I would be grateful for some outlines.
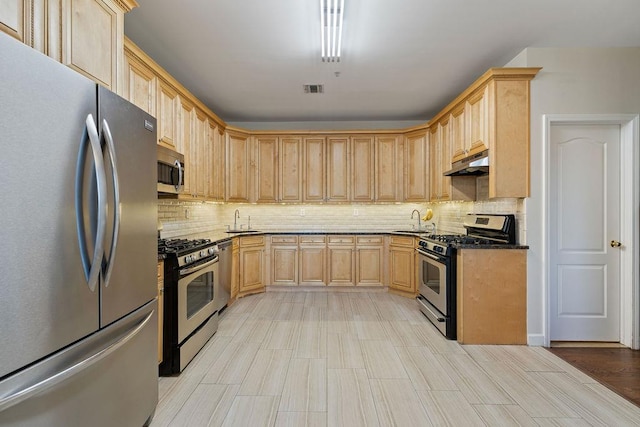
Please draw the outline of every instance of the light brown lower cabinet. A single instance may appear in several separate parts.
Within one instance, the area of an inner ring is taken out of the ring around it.
[[[353,286],[355,282],[354,266],[355,236],[337,235],[336,236],[330,235],[328,238],[327,251],[328,255],[327,266],[328,271],[327,276],[327,284],[330,286]]]
[[[241,297],[250,294],[264,291],[265,286],[264,279],[264,264],[265,236],[248,236],[239,238],[239,272],[240,270],[239,281],[238,296]]]
[[[390,273],[389,282],[389,291],[395,293],[405,296],[414,297],[416,294],[416,271],[415,240],[413,237],[403,236],[391,236],[389,250],[390,257],[389,262]]]
[[[384,286],[385,281],[385,273],[384,238],[381,234],[374,236],[356,236],[356,256],[355,260],[356,270],[356,275],[355,282],[356,286]]]
[[[305,286],[324,286],[326,283],[326,235],[301,235],[299,238],[299,284]]]
[[[270,252],[271,260],[271,277],[270,284],[277,286],[296,286],[298,283],[298,236],[271,236],[271,248]]]
[[[240,276],[239,249],[239,243],[240,239],[236,237],[232,239],[232,273],[230,295],[228,306],[237,298],[239,291]]]
[[[526,320],[527,316],[526,297],[526,250],[494,249],[463,249],[457,252],[457,340],[462,344],[527,344]]]
[[[158,260],[157,271],[157,292],[158,302],[157,300],[158,307],[157,311],[158,315],[158,363],[160,364],[163,360],[163,325],[164,303],[164,260]]]

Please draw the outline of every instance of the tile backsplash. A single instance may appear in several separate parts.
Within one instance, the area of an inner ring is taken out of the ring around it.
[[[472,202],[361,204],[251,204],[200,202],[172,200],[158,200],[158,218],[162,226],[161,237],[166,238],[193,238],[204,237],[213,232],[226,230],[228,224],[233,229],[235,209],[239,211],[240,217],[237,221],[238,229],[241,223],[246,230],[250,216],[251,228],[261,230],[311,230],[320,232],[329,230],[336,231],[376,231],[409,230],[418,220],[410,218],[412,211],[417,208],[423,216],[428,207],[435,213],[430,223],[435,221],[438,233],[466,233],[462,223],[464,215],[471,213],[485,213],[516,214],[518,243],[526,244],[525,215],[525,199],[495,199]]]

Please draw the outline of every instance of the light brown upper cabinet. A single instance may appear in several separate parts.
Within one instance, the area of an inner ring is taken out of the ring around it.
[[[473,154],[478,153],[488,148],[489,111],[488,102],[488,87],[480,88],[467,99],[465,108],[466,128],[463,151],[455,151],[452,161],[456,161]]]
[[[210,177],[208,197],[213,200],[220,201],[224,200],[224,184],[225,180],[224,176],[225,166],[225,159],[224,140],[223,133],[215,122],[209,120],[209,130],[208,134],[209,142],[209,159],[208,161],[210,169],[209,177]]]
[[[194,105],[186,99],[180,97],[179,100],[180,107],[178,113],[178,139],[176,145],[176,150],[184,155],[185,168],[184,183],[184,195],[189,196],[193,195],[195,191],[195,182],[193,181],[192,172],[195,167],[191,163],[195,164],[191,150],[194,143]]]
[[[162,79],[158,79],[157,112],[157,131],[158,143],[172,149],[176,150],[177,120],[178,98],[178,92],[170,85]]]
[[[350,145],[348,136],[329,136],[327,139],[327,163],[326,167],[327,185],[326,201],[350,201],[350,186],[351,182],[350,177]]]
[[[278,136],[256,136],[254,139],[254,159],[256,169],[254,186],[255,190],[255,201],[259,203],[272,202],[278,201]]]
[[[254,149],[254,160],[256,168],[254,187],[256,193],[251,199],[256,202],[261,203],[286,202],[298,202],[302,200],[301,136],[268,136],[257,136],[253,137]]]
[[[429,179],[430,185],[430,201],[440,201],[440,190],[442,173],[439,160],[441,147],[441,126],[437,123],[429,127],[429,153],[430,165],[429,169],[430,175]]]
[[[28,10],[28,5],[26,0],[3,0],[0,4],[0,30],[8,34],[25,43],[28,43],[25,39],[25,25],[27,21],[26,11]]]
[[[149,67],[144,64],[125,46],[125,62],[124,93],[125,97],[131,102],[154,117],[156,116],[157,78],[154,72]]]
[[[122,93],[117,80],[122,74],[124,26],[124,10],[119,6],[123,2],[112,0],[72,0],[65,9],[66,19],[62,19],[63,27],[63,39],[62,62],[72,68],[117,93]]]
[[[430,127],[429,145],[430,151],[430,191],[431,201],[446,201],[451,200],[451,178],[442,174],[451,168],[451,128],[453,123],[450,116],[446,116],[441,121],[435,124]]]
[[[207,183],[210,168],[207,152],[209,148],[209,139],[208,135],[209,127],[207,117],[203,112],[196,108],[195,111],[195,138],[194,143],[190,148],[190,156],[192,160],[190,163],[192,170],[190,174],[191,180],[195,183],[194,196],[201,198],[205,197],[206,193],[205,183]]]
[[[250,140],[248,135],[243,133],[228,130],[226,136],[226,180],[226,201],[241,202],[248,202],[249,198],[250,156]]]
[[[428,147],[426,131],[420,131],[406,135],[405,140],[405,201],[410,201],[423,202],[429,200],[429,192],[428,177],[429,173],[428,164]]]
[[[303,202],[321,202],[325,200],[326,166],[325,146],[326,142],[325,137],[304,137],[303,142]]]
[[[375,167],[374,171],[375,181],[375,186],[374,197],[376,201],[383,201],[394,202],[402,200],[402,172],[404,171],[402,147],[403,149],[402,137],[398,135],[380,135],[375,137]]]
[[[371,135],[364,136],[351,136],[351,200],[359,202],[370,202],[374,200],[375,176],[375,137]]]
[[[279,202],[300,202],[302,198],[302,138],[298,136],[283,136],[279,138],[279,144],[278,148],[279,152],[279,186]]]

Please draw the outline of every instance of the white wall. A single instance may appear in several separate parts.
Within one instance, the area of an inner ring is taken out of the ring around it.
[[[531,83],[531,197],[526,200],[526,228],[527,242],[530,247],[528,258],[528,331],[531,344],[541,344],[544,331],[543,256],[542,238],[546,219],[543,214],[542,186],[543,170],[543,114],[608,114],[621,113],[640,114],[640,48],[527,48],[505,66],[517,66],[544,67]]]

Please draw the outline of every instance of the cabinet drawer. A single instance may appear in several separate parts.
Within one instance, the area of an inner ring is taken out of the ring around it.
[[[257,246],[264,245],[265,243],[265,236],[247,236],[245,237],[240,237],[240,246],[242,247],[253,246]]]
[[[355,236],[342,235],[339,235],[335,236],[329,236],[329,244],[348,244],[353,245],[355,242]]]
[[[360,245],[365,244],[382,245],[383,243],[383,236],[356,236],[357,238],[357,244]]]
[[[413,237],[403,236],[393,236],[392,234],[390,244],[395,246],[399,246],[414,247],[414,239]]]
[[[286,236],[271,236],[271,243],[274,244],[297,244],[298,240],[298,236],[293,236],[290,235]]]
[[[301,235],[299,239],[301,244],[306,243],[325,243],[326,241],[326,236],[322,235]]]

